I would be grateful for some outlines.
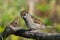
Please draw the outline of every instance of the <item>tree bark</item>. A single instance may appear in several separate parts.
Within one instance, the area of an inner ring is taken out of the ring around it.
[[[60,33],[54,34],[56,33],[52,34],[48,33],[49,34],[43,33],[38,33],[30,32],[29,30],[21,29],[15,32],[12,31],[11,28],[8,27],[7,26],[2,34],[0,34],[0,40],[3,40],[1,39],[5,40],[9,35],[14,34],[14,35],[26,38],[32,38],[38,40],[60,40]]]

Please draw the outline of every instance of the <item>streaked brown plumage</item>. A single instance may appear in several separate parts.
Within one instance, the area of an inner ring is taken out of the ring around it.
[[[15,17],[15,18],[11,23],[6,26],[10,27],[13,31],[16,31],[20,29],[19,26],[19,17]]]
[[[47,28],[46,27],[42,21],[41,23],[41,20],[36,18],[28,13],[26,10],[24,10],[21,12],[21,16],[24,20],[28,28],[30,28],[30,29],[35,31],[36,32],[40,30]]]
[[[19,17],[15,17],[14,19],[10,24],[15,27],[19,26]]]

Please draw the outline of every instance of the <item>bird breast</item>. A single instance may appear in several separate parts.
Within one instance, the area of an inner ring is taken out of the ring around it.
[[[34,22],[30,15],[28,15],[26,19],[27,23],[28,26],[26,27],[29,27],[31,29],[44,29],[44,27],[42,25],[35,23]]]

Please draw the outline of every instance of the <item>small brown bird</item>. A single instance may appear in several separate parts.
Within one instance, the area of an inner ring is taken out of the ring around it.
[[[14,19],[10,24],[14,26],[14,27],[19,26],[20,22],[19,24],[19,17],[15,17]]]
[[[39,32],[41,30],[45,29],[46,27],[42,21],[41,23],[41,20],[36,18],[28,13],[26,10],[22,10],[24,11],[21,11],[21,16],[24,20],[27,26],[31,31],[32,32]]]
[[[15,17],[15,18],[8,26],[14,31],[16,31],[20,29],[19,26],[19,17]]]

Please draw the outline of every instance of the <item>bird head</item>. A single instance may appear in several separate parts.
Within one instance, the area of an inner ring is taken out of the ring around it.
[[[19,17],[15,17],[14,19],[10,24],[15,27],[18,27],[19,25]]]
[[[27,18],[28,12],[26,10],[22,10],[24,11],[21,11],[21,17],[25,19]]]

